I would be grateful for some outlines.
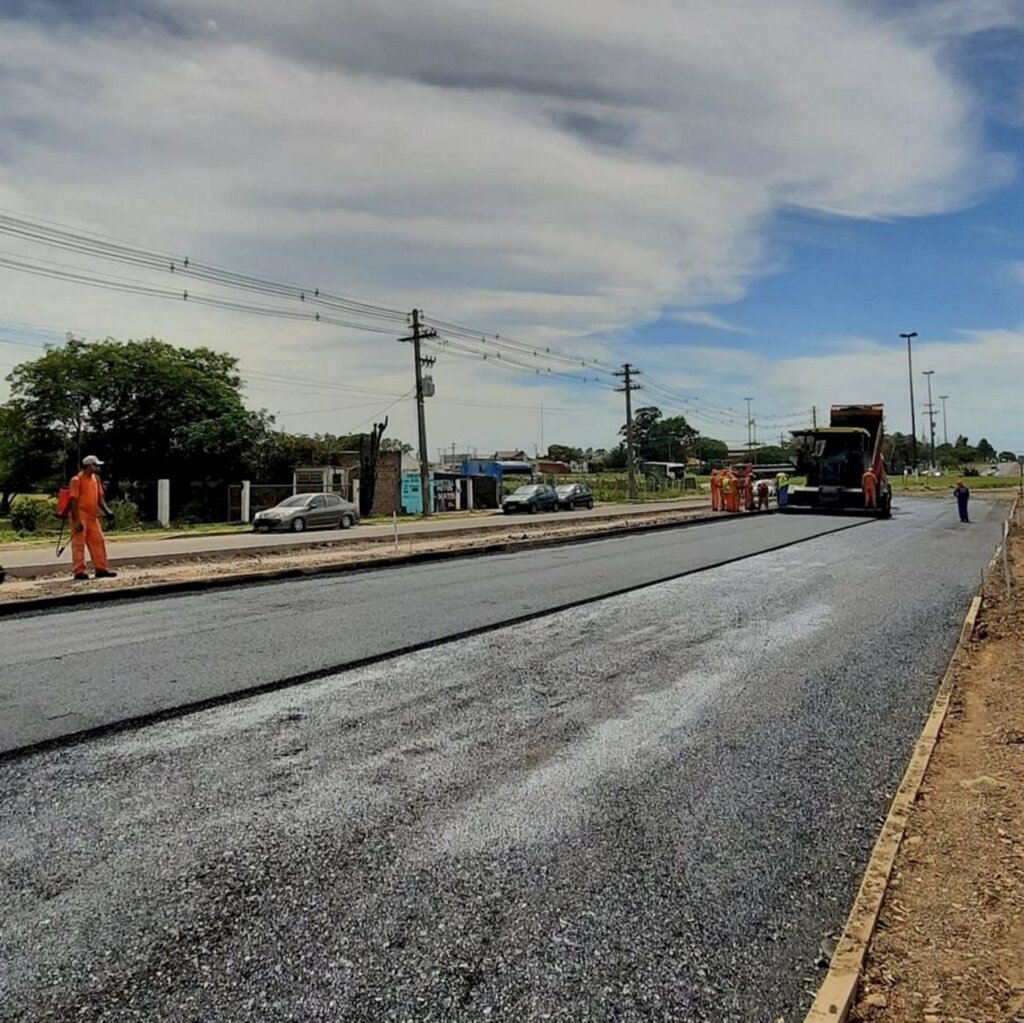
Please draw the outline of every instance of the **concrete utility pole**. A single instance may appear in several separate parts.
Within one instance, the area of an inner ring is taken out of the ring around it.
[[[817,430],[817,407],[812,405],[812,429]]]
[[[639,370],[628,363],[624,363],[621,370],[615,371],[615,375],[623,380],[623,386],[616,389],[621,393],[625,393],[626,421],[627,462],[628,470],[628,494],[630,500],[637,500],[638,496],[635,466],[634,451],[633,422],[631,392],[640,389],[640,385],[633,382],[633,377],[640,374]]]
[[[752,397],[744,397],[747,407],[747,424],[748,440],[747,444],[748,448],[748,460],[753,461],[753,446],[752,429],[753,421],[751,413],[751,406],[753,399]]]
[[[923,371],[927,379],[928,391],[928,401],[927,408],[930,424],[930,466],[932,471],[936,469],[935,460],[935,407],[932,400],[931,381],[931,377],[935,370]]]
[[[918,336],[917,332],[900,333],[899,336],[907,341],[907,346],[910,400],[911,422],[912,464],[912,471],[916,472],[917,464],[917,452],[916,419],[913,389],[913,379],[911,345],[911,339]]]
[[[420,323],[420,310],[414,309],[411,314],[412,322],[412,335],[398,340],[402,342],[412,342],[414,354],[415,380],[415,389],[417,408],[419,455],[422,504],[422,516],[426,518],[432,515],[429,481],[429,460],[425,420],[423,366],[432,366],[437,361],[431,357],[423,357],[421,353],[421,340],[436,337],[438,333],[432,329],[423,330]]]
[[[947,395],[940,395],[939,399],[942,403],[943,436],[943,445],[948,447],[948,439],[946,413],[946,402],[949,396]]]

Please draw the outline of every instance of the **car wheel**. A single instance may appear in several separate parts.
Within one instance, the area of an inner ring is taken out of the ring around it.
[[[538,510],[538,505],[531,503],[528,508],[530,514],[535,514]]]
[[[588,510],[592,510],[594,507],[594,503],[592,499],[591,499],[587,501],[587,506],[586,506]]]
[[[305,531],[306,525],[305,520],[300,517],[293,520],[291,526],[291,530],[297,533]]]
[[[354,518],[350,514],[346,514],[341,517],[340,528],[343,529],[350,529],[355,523]]]

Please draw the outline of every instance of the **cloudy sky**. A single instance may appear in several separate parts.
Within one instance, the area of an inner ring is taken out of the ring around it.
[[[611,447],[622,418],[622,398],[606,368],[628,361],[644,371],[638,402],[686,416],[708,435],[745,442],[748,395],[761,440],[801,424],[833,402],[885,401],[891,429],[909,429],[907,359],[900,332],[915,331],[914,371],[920,433],[930,368],[934,399],[947,394],[947,430],[1024,452],[1024,241],[1020,159],[1024,118],[1024,4],[1017,0],[590,0],[586,3],[362,0],[0,0],[0,215],[49,222],[78,233],[334,293],[472,328],[441,335],[428,414],[429,448],[524,448],[559,443]],[[0,375],[67,331],[92,337],[158,336],[178,345],[209,345],[239,356],[251,405],[269,408],[287,430],[344,432],[361,428],[388,409],[391,435],[415,441],[411,354],[401,322],[365,318],[385,333],[107,290],[12,269],[11,263],[174,290],[169,274],[45,246],[0,230]],[[195,283],[194,293],[307,316],[295,300]],[[517,357],[478,338],[514,339]]]

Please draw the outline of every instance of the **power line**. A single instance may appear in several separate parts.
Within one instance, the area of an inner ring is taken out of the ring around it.
[[[406,315],[404,311],[335,294],[316,287],[307,287],[281,282],[181,256],[90,235],[48,222],[0,213],[0,232],[21,240],[88,256],[271,296],[289,299],[364,316],[405,323]]]

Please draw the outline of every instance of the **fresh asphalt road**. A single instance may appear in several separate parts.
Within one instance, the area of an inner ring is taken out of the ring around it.
[[[860,519],[773,515],[710,522],[678,529],[486,557],[476,557],[152,599],[129,598],[122,602],[0,620],[0,752],[7,750],[359,661],[676,575],[843,527],[867,528]]]
[[[997,541],[1001,508],[978,503],[975,524],[961,527],[945,504],[907,500],[895,519],[811,539],[798,546],[152,726],[0,763],[0,999],[6,1020],[317,1021],[368,1020],[765,1021],[802,1019],[822,939],[840,928],[875,834],[928,709],[979,574]],[[176,643],[185,670],[202,633]],[[514,559],[499,559],[490,581],[516,571]],[[102,640],[113,618],[75,635]],[[54,637],[75,624],[50,615]],[[549,573],[574,574],[570,558]]]
[[[362,525],[353,529],[318,530],[313,532],[259,534],[252,532],[187,536],[153,540],[135,539],[113,540],[108,543],[108,553],[113,564],[130,564],[148,560],[291,550],[323,544],[349,543],[393,537],[394,526],[388,525]],[[477,514],[460,517],[440,516],[427,520],[400,520],[398,526],[400,538],[488,529],[506,529],[520,518],[532,523],[561,522],[571,519],[633,518],[659,512],[707,509],[707,498],[698,498],[648,502],[631,505],[601,505],[591,510],[582,509],[532,515]],[[1,562],[7,570],[70,568],[70,552],[66,550],[60,561],[56,561],[51,547],[4,551]]]

